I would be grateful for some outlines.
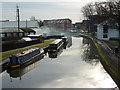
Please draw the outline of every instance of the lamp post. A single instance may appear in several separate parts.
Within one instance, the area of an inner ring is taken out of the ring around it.
[[[20,32],[19,28],[20,30],[20,21],[19,10],[19,6],[18,5],[16,6],[17,10],[16,13],[17,11],[17,16],[16,17],[18,18],[16,18],[18,22],[18,32]]]

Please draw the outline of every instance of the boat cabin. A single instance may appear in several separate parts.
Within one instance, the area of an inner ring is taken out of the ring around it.
[[[32,58],[39,54],[40,53],[40,49],[36,47],[29,49],[19,53],[11,55],[9,58],[10,61],[9,62],[10,65],[19,65],[24,63],[28,61]]]
[[[49,47],[48,52],[52,51],[56,51],[54,52],[59,51],[59,48],[60,50],[63,46],[63,42],[62,39],[57,39],[49,45]]]

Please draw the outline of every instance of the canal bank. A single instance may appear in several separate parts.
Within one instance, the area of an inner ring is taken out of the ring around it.
[[[119,64],[120,66],[120,59],[119,61],[120,58],[116,55],[112,49],[110,49],[110,47],[103,41],[101,41],[93,37],[93,36],[81,34],[80,36],[91,39],[96,47],[98,55],[99,55],[100,59],[101,62],[106,71],[107,71],[116,83],[120,89],[120,69]]]

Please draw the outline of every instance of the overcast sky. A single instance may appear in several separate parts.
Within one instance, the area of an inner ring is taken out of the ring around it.
[[[33,16],[37,19],[45,20],[48,19],[54,19],[65,18],[69,18],[74,22],[72,23],[77,22],[78,22],[84,19],[81,12],[81,9],[85,4],[91,2],[100,1],[102,0],[44,0],[44,3],[43,0],[16,0],[18,1],[14,0],[5,0],[3,1],[2,2],[2,19],[4,20],[8,19],[6,20],[15,20],[16,18],[16,4],[18,4],[20,9],[20,20],[27,20],[25,19],[29,20],[30,17]]]

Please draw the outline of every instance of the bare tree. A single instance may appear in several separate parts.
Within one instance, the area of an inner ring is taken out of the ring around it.
[[[93,6],[95,5],[93,3],[89,3],[87,4],[83,7],[82,8],[81,12],[82,12],[84,17],[88,19],[88,18],[90,15],[94,15],[95,14],[95,10]]]

